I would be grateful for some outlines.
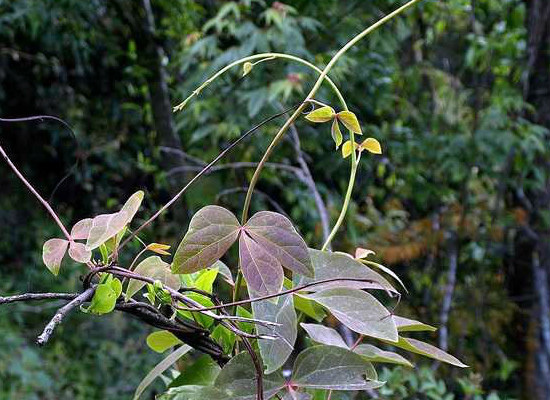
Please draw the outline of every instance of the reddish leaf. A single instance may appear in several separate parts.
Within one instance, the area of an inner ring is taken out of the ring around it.
[[[60,267],[61,262],[67,250],[69,243],[67,240],[54,238],[56,239],[51,239],[45,242],[43,248],[43,261],[47,268],[56,276],[58,275]]]
[[[72,239],[75,240],[83,240],[88,238],[90,230],[92,226],[92,223],[93,219],[91,218],[86,218],[76,223],[73,227],[70,234]]]
[[[83,243],[73,242],[70,242],[69,253],[70,257],[75,261],[82,263],[86,263],[90,261],[92,256],[92,252],[86,249],[86,247]]]

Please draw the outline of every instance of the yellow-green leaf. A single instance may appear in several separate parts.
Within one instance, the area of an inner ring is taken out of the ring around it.
[[[366,150],[372,153],[377,154],[382,154],[382,151],[380,143],[376,139],[372,138],[368,138],[364,141],[363,141],[359,147],[360,150]]]
[[[243,65],[243,77],[250,73],[253,67],[253,64],[250,62],[245,62]]]
[[[334,118],[331,129],[331,134],[334,141],[336,145],[336,150],[342,144],[343,138],[339,125],[338,120]]]
[[[353,112],[347,111],[341,111],[336,115],[338,120],[342,122],[350,131],[352,131],[357,134],[362,134],[361,128],[358,120],[356,116]]]
[[[162,353],[171,348],[177,345],[182,344],[182,341],[169,331],[163,330],[154,332],[149,335],[146,340],[148,346],[154,351],[158,353]]]
[[[157,243],[152,243],[148,245],[147,246],[147,250],[149,250],[162,255],[170,255],[170,253],[166,250],[170,249],[171,246],[169,245]]]
[[[353,148],[357,149],[358,146],[356,142],[352,148],[352,142],[348,140],[348,141],[345,142],[342,147],[342,154],[343,158],[346,158],[351,155],[352,149]]]
[[[306,117],[306,119],[312,122],[319,123],[327,122],[332,120],[335,116],[335,112],[333,108],[329,106],[323,106],[309,113]]]

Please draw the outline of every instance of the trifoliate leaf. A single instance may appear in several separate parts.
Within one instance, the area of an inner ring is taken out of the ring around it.
[[[335,114],[335,112],[333,108],[329,106],[323,106],[307,114],[306,119],[312,122],[317,123],[321,123],[330,121],[334,118]]]
[[[43,262],[53,275],[57,276],[59,272],[61,262],[66,252],[69,245],[69,241],[63,239],[59,239],[51,239],[45,242],[43,246]]]
[[[339,125],[338,120],[334,118],[331,129],[331,134],[334,141],[336,145],[336,150],[342,144],[343,138]]]
[[[380,143],[376,139],[372,138],[367,138],[366,140],[362,142],[359,147],[359,151],[366,150],[374,154],[382,154],[382,151]]]
[[[349,140],[345,142],[342,147],[342,154],[343,158],[346,158],[351,155],[352,151],[352,147],[353,148],[357,149],[358,145],[357,143],[354,143],[354,146],[352,146],[352,142]]]
[[[358,120],[356,116],[353,112],[347,111],[341,111],[336,115],[337,119],[343,123],[349,130],[357,134],[362,134],[361,128]]]

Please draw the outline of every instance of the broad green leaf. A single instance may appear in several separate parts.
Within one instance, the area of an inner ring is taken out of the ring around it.
[[[316,285],[309,287],[304,290],[311,291],[318,291],[330,288],[341,287],[384,290],[390,292],[398,293],[396,289],[381,275],[347,255],[339,253],[309,249],[309,251],[314,269],[315,279],[304,277],[295,277],[295,286],[306,284],[315,281],[319,281],[338,278],[356,278],[370,281],[371,282],[345,281],[338,281]]]
[[[284,276],[282,267],[278,260],[268,252],[248,235],[248,233],[243,233],[239,240],[239,253],[242,272],[248,286],[249,292],[253,297],[257,297],[277,293],[281,290]]]
[[[123,206],[119,212],[111,214],[105,214],[99,215],[93,218],[92,225],[87,238],[86,249],[92,250],[98,247],[105,242],[119,233],[131,221],[137,212],[140,206],[144,196],[144,191],[138,191],[131,196]]]
[[[70,235],[73,240],[84,240],[88,238],[90,230],[92,226],[92,223],[93,219],[91,218],[87,218],[78,222],[72,227]]]
[[[300,323],[301,326],[307,333],[312,340],[320,344],[340,347],[348,349],[348,346],[343,339],[339,333],[335,329],[322,325],[318,324],[314,324]]]
[[[158,353],[162,353],[169,349],[178,345],[183,344],[183,342],[170,332],[165,330],[153,332],[149,335],[146,340],[148,346],[154,351]]]
[[[170,253],[166,250],[169,250],[171,246],[169,245],[157,243],[152,243],[146,246],[147,250],[149,250],[158,254],[165,255],[170,255]]]
[[[58,275],[60,268],[61,262],[66,252],[69,245],[69,241],[62,239],[56,239],[51,239],[45,242],[43,246],[43,253],[42,255],[43,261],[46,266],[54,276]]]
[[[318,322],[321,322],[326,316],[324,309],[315,302],[300,295],[295,293],[294,296],[294,304],[296,309],[304,313],[304,314]]]
[[[92,256],[92,252],[86,249],[86,246],[82,243],[72,241],[69,246],[69,250],[68,252],[70,257],[75,261],[81,263],[86,263],[90,261]]]
[[[269,374],[283,366],[294,349],[294,345],[297,337],[297,317],[294,309],[293,298],[291,294],[277,298],[277,304],[267,300],[252,303],[252,307],[254,318],[265,321],[275,322],[282,325],[274,327],[268,327],[256,325],[257,333],[277,336],[276,340],[258,340],[261,357],[266,367],[265,373]]]
[[[332,123],[331,130],[331,134],[336,146],[336,150],[342,144],[343,138],[339,125],[338,120],[334,119]]]
[[[115,293],[117,300],[120,295],[121,295],[122,291],[122,282],[117,278],[115,278],[110,281],[111,287]]]
[[[253,64],[250,62],[245,62],[243,65],[243,73],[242,75],[243,77],[249,74],[251,71],[253,67]]]
[[[171,272],[169,264],[165,263],[159,256],[151,256],[140,262],[134,271],[137,274],[157,280],[161,281],[165,285],[173,289],[178,290],[181,284],[179,278]],[[132,296],[145,286],[146,282],[135,279],[130,279],[126,292],[126,300],[130,299]]]
[[[358,120],[356,116],[353,112],[347,111],[341,111],[336,115],[337,119],[343,123],[346,128],[353,132],[357,134],[362,134],[361,128]]]
[[[371,362],[388,363],[396,364],[401,365],[412,368],[414,365],[402,356],[396,353],[380,349],[372,345],[366,344],[359,344],[353,351],[358,354],[364,357]]]
[[[221,345],[225,354],[229,354],[232,350],[234,346],[236,339],[235,334],[222,325],[218,325],[212,332],[211,336],[217,343]]]
[[[323,106],[307,114],[306,119],[312,122],[316,123],[320,123],[327,122],[333,119],[335,115],[335,112],[333,108],[329,106]]]
[[[282,266],[300,274],[311,277],[313,276],[313,268],[307,246],[305,242],[297,232],[290,220],[282,215],[274,212],[266,211],[261,211],[252,216],[244,227],[245,232],[249,234],[252,239],[274,257]]]
[[[349,140],[345,142],[342,147],[342,154],[343,158],[346,158],[350,156],[353,150],[351,149],[357,149],[358,146],[357,143],[353,143],[355,144],[352,146],[352,142]]]
[[[377,300],[370,294],[360,290],[344,288],[334,288],[311,294],[307,296],[325,307],[341,322],[355,332],[372,337],[386,340],[396,342],[398,339],[397,329],[389,311]]]
[[[208,328],[212,325],[214,321],[212,317],[210,317],[196,311],[193,316],[191,312],[185,311],[176,311],[181,315],[191,320],[196,320],[202,327]],[[190,293],[185,295],[186,297],[198,303],[204,307],[211,307],[214,305],[210,298],[197,293]]]
[[[296,359],[292,374],[291,383],[299,387],[317,389],[344,390],[359,390],[374,389],[384,384],[377,381],[376,372],[370,363],[362,357],[354,353],[349,350],[334,346],[319,345],[308,348],[300,353]]]
[[[207,292],[212,293],[213,284],[217,276],[219,271],[216,267],[212,269],[207,269],[200,272],[199,275],[195,281],[195,286],[196,288]]]
[[[133,400],[138,400],[145,390],[152,382],[169,368],[180,358],[192,349],[191,346],[183,345],[170,354],[164,359],[155,366],[145,377],[139,384],[134,394]]]
[[[175,387],[187,385],[198,385],[207,386],[213,383],[221,369],[212,359],[209,355],[202,355],[192,364],[184,368],[182,372],[170,383],[169,387]]]
[[[436,327],[414,320],[398,316],[393,316],[396,325],[399,332],[427,331],[436,331],[437,329]]]
[[[97,315],[101,315],[109,313],[113,311],[115,307],[117,298],[118,298],[117,294],[111,283],[112,282],[105,282],[97,285],[94,295],[88,308],[84,310],[85,312]]]
[[[196,213],[191,220],[188,230],[178,248],[173,259],[172,268],[173,272],[179,274],[186,274],[195,272],[210,266],[221,258],[238,237],[240,229],[240,224],[234,215],[225,208],[211,205],[203,208]]]
[[[382,151],[380,143],[376,139],[372,138],[367,138],[366,140],[362,142],[359,146],[359,150],[362,151],[362,150],[366,150],[374,154],[382,154]]]
[[[427,343],[415,339],[402,337],[400,336],[397,343],[387,342],[392,345],[414,353],[418,354],[444,362],[453,365],[463,368],[468,367],[467,365],[463,363],[455,357],[436,347]]]

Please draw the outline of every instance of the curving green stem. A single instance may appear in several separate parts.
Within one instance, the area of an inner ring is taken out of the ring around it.
[[[283,53],[260,53],[254,55],[248,56],[235,61],[221,69],[209,78],[198,87],[185,99],[181,103],[174,107],[174,112],[181,111],[192,98],[199,95],[201,91],[214,81],[232,68],[250,61],[259,60],[255,64],[276,59],[288,59],[302,64],[316,71],[321,75],[323,71],[321,69],[306,60],[299,57]],[[338,88],[332,80],[325,74],[323,77],[331,87],[346,110],[347,108],[344,98]]]
[[[405,4],[379,20],[361,32],[343,46],[333,57],[322,71],[318,79],[300,107],[294,112],[277,133],[258,165],[251,180],[244,203],[242,220],[243,224],[246,222],[250,205],[252,194],[262,169],[275,147],[282,138],[287,129],[297,118],[307,102],[311,100],[334,65],[344,53],[345,53],[358,42],[384,24],[396,16],[408,9],[421,0],[411,0]],[[357,156],[355,151],[352,151],[351,158],[351,169],[350,178],[343,205],[340,215],[327,240],[323,246],[323,250],[325,250],[341,225],[346,215],[354,185],[357,168]],[[350,131],[350,140],[354,143],[354,134]]]

